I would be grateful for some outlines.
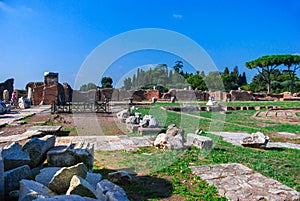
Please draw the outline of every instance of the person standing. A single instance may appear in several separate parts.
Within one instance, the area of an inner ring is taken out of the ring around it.
[[[16,105],[17,98],[17,94],[15,90],[12,94],[11,102],[12,100],[12,105]]]

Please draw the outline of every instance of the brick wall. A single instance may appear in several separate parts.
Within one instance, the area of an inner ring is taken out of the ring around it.
[[[32,88],[32,94],[31,101],[32,105],[39,105],[43,100],[43,91],[44,87],[43,85],[41,86],[38,85]]]
[[[59,91],[58,86],[59,88],[58,84],[56,84],[49,86],[45,86],[43,89],[43,104],[47,105],[51,105],[53,102],[58,103],[59,98],[58,100]]]
[[[144,91],[144,96],[143,98],[148,100],[151,101],[153,97],[157,99],[161,98],[160,97],[160,93],[159,90],[148,90]]]

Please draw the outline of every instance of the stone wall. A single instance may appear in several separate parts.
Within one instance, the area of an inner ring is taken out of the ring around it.
[[[253,95],[252,92],[241,90],[231,90],[230,92],[231,96],[231,100],[234,101],[249,101],[253,99]]]
[[[97,91],[94,89],[95,90],[83,91],[74,90],[72,96],[73,99],[71,100],[74,102],[79,102],[92,101],[99,100],[99,96],[97,96]]]
[[[215,101],[224,101],[231,100],[231,94],[229,94],[225,92],[219,91],[215,91],[217,92],[210,92],[210,96],[213,96]]]
[[[146,90],[128,91],[120,89],[108,88],[103,88],[105,89],[90,90],[85,92],[83,91],[74,90],[72,96],[73,94],[73,100],[71,100],[75,102],[90,101],[95,101],[93,100],[100,101],[104,101],[106,97],[108,99],[109,99],[113,101],[128,101],[129,98],[133,97],[133,100],[136,101],[149,100],[149,101],[154,97],[158,99],[160,96],[160,92],[157,90]]]
[[[163,94],[163,98],[167,98],[175,96],[177,99],[178,100],[196,100],[207,101],[209,97],[209,93],[205,91],[197,90],[193,90],[175,89],[170,89],[168,93]]]
[[[0,100],[3,100],[3,92],[4,90],[8,90],[9,94],[9,100],[11,97],[11,95],[14,89],[14,79],[12,78],[10,79],[9,79],[2,83],[0,83]]]

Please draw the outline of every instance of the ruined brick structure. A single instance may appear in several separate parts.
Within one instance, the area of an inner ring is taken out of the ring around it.
[[[232,96],[231,98],[231,94],[225,92],[219,91],[215,91],[217,92],[210,92],[210,96],[213,96],[215,101],[226,101],[231,100]]]
[[[231,96],[231,100],[234,101],[248,101],[253,100],[253,96],[252,92],[248,91],[240,90],[231,90],[230,92]]]
[[[279,98],[292,96],[287,92],[287,93],[271,95],[267,96],[266,94],[253,94],[252,92],[240,90],[233,90],[228,93],[219,91],[211,92],[196,90],[171,89],[166,93],[161,94],[158,90],[135,90],[137,91],[109,88],[96,89],[84,92],[82,91],[74,90],[66,83],[60,84],[58,81],[58,73],[45,73],[44,78],[44,82],[31,82],[26,85],[26,96],[31,99],[32,105],[46,104],[48,105],[54,102],[59,103],[72,102],[101,101],[108,99],[114,101],[128,101],[131,97],[135,101],[141,101],[146,100],[150,101],[154,98],[158,99],[165,99],[169,100],[173,97],[180,101],[188,100],[201,101],[208,101],[210,96],[214,96],[214,100],[219,101],[246,101],[253,100],[257,97],[263,100],[278,100]],[[11,95],[13,88],[13,78],[0,85],[0,90],[8,89]],[[294,95],[299,97],[299,93]]]
[[[14,79],[12,78],[10,79],[9,79],[2,83],[0,83],[0,99],[3,100],[3,92],[4,90],[8,90],[9,94],[9,98],[11,98],[12,93],[14,89]]]
[[[45,73],[44,76],[44,82],[31,82],[26,85],[26,96],[31,99],[32,106],[33,105],[37,105],[42,104],[49,105],[53,103],[53,102],[58,103],[64,103],[64,102],[72,100],[72,93],[73,91],[71,87],[66,83],[62,84],[58,83],[58,73]]]
[[[170,89],[168,93],[164,94],[164,96],[165,98],[170,97],[176,97],[177,100],[198,100],[207,101],[209,97],[209,93],[204,91],[198,90],[193,90],[175,89]]]

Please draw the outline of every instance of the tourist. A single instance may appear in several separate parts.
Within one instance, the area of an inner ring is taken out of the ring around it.
[[[12,105],[15,105],[17,97],[16,91],[15,90],[12,94],[12,99],[11,97]]]

